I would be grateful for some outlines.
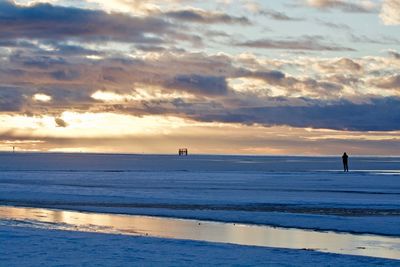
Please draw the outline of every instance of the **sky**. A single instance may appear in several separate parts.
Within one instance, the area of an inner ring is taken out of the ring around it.
[[[187,147],[190,153],[218,154],[336,155],[345,152],[355,155],[400,155],[400,0],[201,0],[13,0],[0,0],[0,151],[10,151],[14,145],[17,151],[135,153],[177,153],[178,148]]]

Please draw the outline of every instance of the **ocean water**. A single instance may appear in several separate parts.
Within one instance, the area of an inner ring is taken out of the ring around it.
[[[333,157],[256,156],[191,155],[187,156],[164,155],[89,154],[73,153],[0,153],[0,205],[9,206],[65,209],[65,210],[168,217],[289,227],[318,230],[326,230],[355,233],[400,236],[400,158],[392,157],[357,157],[350,155],[350,172],[344,174],[340,155]]]
[[[35,228],[116,234],[152,237],[186,240],[191,240],[272,248],[270,247],[308,250],[341,254],[383,258],[396,260],[400,258],[400,238],[374,235],[361,235],[345,233],[325,232],[254,225],[177,219],[143,216],[133,216],[97,213],[88,213],[68,211],[32,208],[8,207],[0,206],[0,226],[2,220],[6,220],[6,225],[15,222],[30,222],[30,226]]]
[[[336,156],[324,157],[286,156],[252,156],[230,155],[191,155],[187,156],[167,155],[110,154],[61,153],[0,153],[0,171],[116,171],[180,171],[195,172],[220,171],[265,172],[287,172],[342,171],[341,155]],[[350,155],[349,164],[351,171],[377,172],[395,174],[400,172],[400,157],[363,157]]]

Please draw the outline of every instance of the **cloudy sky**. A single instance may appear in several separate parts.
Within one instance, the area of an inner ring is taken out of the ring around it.
[[[8,151],[14,146],[20,151],[67,151],[129,153],[175,153],[179,147],[188,147],[191,153],[245,154],[339,154],[345,151],[354,154],[400,155],[400,0],[185,0],[18,0],[12,1],[0,0],[0,150]]]

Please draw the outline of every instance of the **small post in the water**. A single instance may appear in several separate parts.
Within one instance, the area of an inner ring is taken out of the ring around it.
[[[178,155],[181,156],[187,156],[188,154],[188,149],[186,148],[180,148],[178,151]]]

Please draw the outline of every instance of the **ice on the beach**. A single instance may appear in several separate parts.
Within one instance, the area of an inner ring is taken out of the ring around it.
[[[279,226],[319,230],[330,230],[363,234],[370,233],[380,235],[400,236],[400,159],[393,157],[350,157],[350,173],[343,173],[340,157],[307,157],[213,156],[203,155],[183,157],[168,155],[44,154],[0,153],[0,205],[54,208],[81,211],[146,215]],[[50,242],[46,236],[48,232],[40,232],[41,236],[32,237],[35,242],[43,238]],[[2,231],[9,231],[10,227],[14,229],[15,225],[5,225]],[[307,252],[288,252],[302,256],[308,256]],[[22,233],[35,233],[23,227]],[[115,241],[118,245],[123,246],[124,242]],[[48,235],[69,236],[55,233]],[[175,247],[184,244],[177,241]],[[108,238],[99,235],[99,240]],[[61,241],[59,246],[68,246]],[[143,241],[138,239],[132,243]],[[27,242],[31,237],[26,237]]]
[[[165,216],[276,225],[281,226],[395,235],[400,235],[400,177],[398,173],[400,158],[350,158],[351,173],[342,173],[340,157],[266,157],[244,156],[198,156],[180,157],[168,155],[117,155],[95,154],[15,154],[5,153],[0,155],[0,200],[2,204],[59,208],[92,211]]]

